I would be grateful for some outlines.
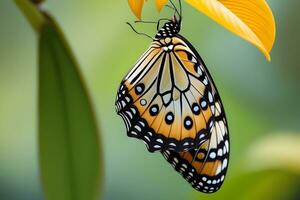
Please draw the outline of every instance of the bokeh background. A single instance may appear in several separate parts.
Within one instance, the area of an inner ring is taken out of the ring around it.
[[[201,194],[192,189],[173,169],[160,154],[149,154],[141,141],[126,137],[124,124],[115,112],[114,101],[119,82],[150,43],[149,39],[137,35],[124,23],[135,21],[126,1],[82,0],[48,0],[43,6],[57,19],[68,39],[79,62],[93,100],[101,130],[101,140],[104,151],[104,163],[105,171],[103,197],[106,200],[128,199],[132,200],[227,199],[300,199],[300,122],[300,50],[299,1],[291,0],[280,1],[270,0],[268,2],[273,11],[277,24],[277,36],[270,63],[266,61],[263,55],[254,47],[232,34],[185,3],[184,14],[182,34],[191,41],[204,59],[213,77],[222,98],[230,127],[231,145],[231,160],[226,180],[222,188],[218,193],[211,195]],[[0,200],[39,200],[43,198],[38,166],[37,135],[37,42],[35,33],[12,1],[0,1]],[[156,12],[152,2],[148,1],[144,9],[143,19],[155,20],[162,16],[172,16],[171,10],[166,9],[160,16]],[[155,25],[137,25],[138,29],[151,34],[155,33]]]

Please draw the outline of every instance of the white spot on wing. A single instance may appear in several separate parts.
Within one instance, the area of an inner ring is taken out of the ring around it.
[[[208,95],[209,102],[212,103],[213,101],[213,97],[211,92],[209,92]]]
[[[210,154],[210,158],[213,159],[217,158],[216,157],[216,153],[215,152],[211,152]]]
[[[141,128],[139,126],[135,125],[135,128],[140,132],[141,132]]]
[[[148,136],[144,136],[145,139],[150,142],[150,140]]]
[[[221,148],[219,149],[218,150],[218,156],[222,156],[223,154],[223,152]]]
[[[222,169],[224,170],[227,166],[228,162],[226,158],[225,158],[222,165]]]
[[[225,142],[225,146],[227,150],[228,153],[229,151],[229,144],[227,139]]]
[[[176,144],[175,143],[171,143],[168,145],[172,146],[176,146]]]
[[[162,139],[157,139],[156,141],[160,143],[163,143]]]
[[[192,60],[190,60],[194,63],[197,63],[197,61],[194,56],[192,56]]]

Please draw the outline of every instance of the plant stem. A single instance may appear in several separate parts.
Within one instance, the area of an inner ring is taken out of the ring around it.
[[[33,28],[37,33],[39,33],[42,27],[46,22],[47,20],[43,13],[36,4],[33,3],[29,0],[14,0],[16,4],[26,17],[29,22]]]

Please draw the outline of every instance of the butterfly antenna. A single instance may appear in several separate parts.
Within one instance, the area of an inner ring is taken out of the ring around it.
[[[168,21],[170,20],[166,18],[162,18],[157,21],[148,21],[138,20],[133,22],[136,23],[140,23],[153,24],[157,24],[157,30],[159,30],[160,22],[164,20],[167,21]]]
[[[138,21],[134,21],[134,23],[151,23],[156,24],[158,22],[153,21],[149,21],[137,20]]]
[[[171,5],[166,5],[167,8],[172,9],[175,13],[179,13],[178,12],[174,6],[174,5],[173,3],[171,7]]]
[[[155,39],[147,34],[139,32],[128,22],[127,23],[136,34],[145,36],[153,40]]]
[[[171,5],[172,3],[173,8],[175,11],[179,16],[180,17],[181,17],[180,13],[173,2],[171,1],[173,0],[170,0]]]
[[[182,4],[181,0],[179,0],[179,6],[180,12],[179,17],[180,15],[180,22],[182,18]]]

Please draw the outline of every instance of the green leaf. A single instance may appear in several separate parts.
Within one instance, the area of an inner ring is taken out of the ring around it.
[[[39,41],[39,94],[38,98],[39,104],[39,144],[41,173],[46,199],[51,200],[92,200],[98,197],[99,179],[101,176],[98,132],[94,116],[88,96],[77,65],[67,44],[61,32],[56,24],[49,18],[41,30]]]

